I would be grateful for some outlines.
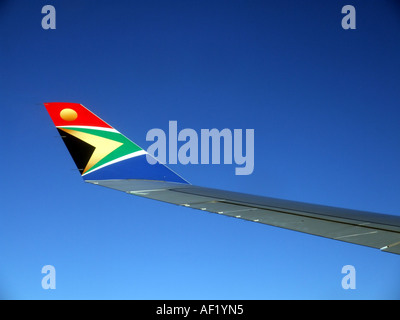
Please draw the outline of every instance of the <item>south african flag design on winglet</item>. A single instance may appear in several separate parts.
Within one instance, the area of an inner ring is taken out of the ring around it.
[[[142,179],[151,180],[170,181],[184,183],[188,183],[177,175],[167,167],[159,163],[152,165],[148,163],[146,158],[147,152],[141,148],[94,114],[80,104],[74,103],[45,103],[46,108],[71,155],[78,169],[85,180],[132,179]]]
[[[58,127],[59,132],[68,148],[72,154],[76,154],[79,159],[79,153],[72,149],[75,147],[69,141],[77,139],[85,143],[89,150],[84,154],[89,154],[91,151],[91,156],[78,166],[79,171],[84,175],[103,166],[114,163],[118,160],[122,160],[127,158],[127,156],[135,156],[144,155],[145,153],[142,149],[118,132],[116,131],[108,131],[100,129],[94,129],[71,127]],[[79,152],[85,151],[80,148]]]

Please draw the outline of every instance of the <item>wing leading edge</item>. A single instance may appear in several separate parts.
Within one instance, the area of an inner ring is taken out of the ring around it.
[[[162,164],[150,165],[145,160],[146,152],[81,105],[73,103],[46,103],[45,106],[86,182],[125,192],[134,195],[195,209],[292,230],[378,249],[385,252],[400,254],[400,216],[388,215],[298,202],[202,187],[192,185]]]

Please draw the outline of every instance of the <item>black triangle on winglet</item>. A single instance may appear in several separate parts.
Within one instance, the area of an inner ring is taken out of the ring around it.
[[[64,142],[70,153],[77,167],[81,174],[82,174],[94,151],[95,147],[62,130],[57,129]]]

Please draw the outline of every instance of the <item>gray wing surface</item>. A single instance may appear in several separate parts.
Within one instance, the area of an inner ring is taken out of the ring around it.
[[[228,191],[185,184],[145,180],[128,180],[91,180],[86,182],[126,192],[132,194],[177,205],[250,221],[251,221],[333,239],[379,249],[385,252],[400,254],[400,216],[382,214],[310,204]]]

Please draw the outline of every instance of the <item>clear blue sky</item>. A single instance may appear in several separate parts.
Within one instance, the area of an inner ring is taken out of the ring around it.
[[[43,106],[42,102],[61,101],[82,103],[141,146],[147,149],[146,132],[153,128],[168,129],[168,120],[178,120],[178,128],[255,129],[255,170],[251,176],[234,176],[235,165],[171,165],[172,169],[194,184],[286,199],[399,215],[400,173],[400,5],[395,1],[186,1],[13,1],[0,1],[0,81],[2,166],[0,217],[0,298],[33,299],[400,299],[400,257],[372,249],[161,203],[86,184],[82,180]],[[341,7],[351,3],[356,7],[357,30],[343,30]],[[56,8],[56,30],[43,30],[41,8],[50,3]],[[341,267],[351,264],[356,268],[356,290],[343,290]],[[56,268],[56,290],[43,290],[41,268],[49,264]]]

